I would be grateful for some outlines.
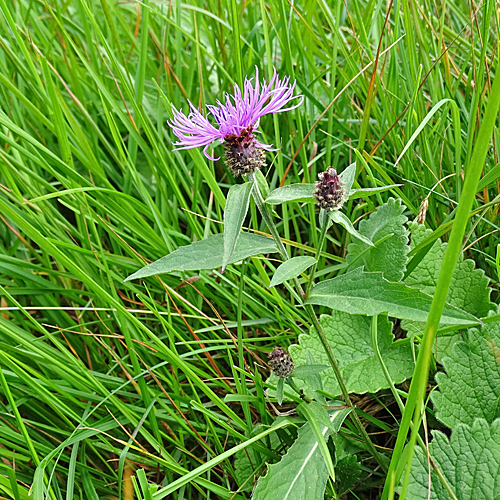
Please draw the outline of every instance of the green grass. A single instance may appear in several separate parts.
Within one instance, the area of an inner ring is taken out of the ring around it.
[[[463,184],[462,169],[469,164],[491,84],[490,70],[498,67],[498,3],[487,0],[476,14],[466,2],[396,2],[386,18],[386,2],[303,1],[292,4],[283,0],[242,3],[231,0],[179,3],[147,1],[132,3],[103,0],[0,0],[0,297],[0,365],[2,369],[0,411],[0,497],[25,499],[34,481],[39,495],[54,499],[132,498],[123,483],[124,469],[145,469],[137,478],[135,498],[146,481],[163,486],[185,477],[172,492],[171,498],[249,498],[249,493],[234,494],[234,456],[229,453],[276,419],[265,395],[266,355],[275,345],[286,346],[310,326],[305,311],[295,307],[292,288],[267,288],[276,259],[254,258],[245,265],[230,265],[224,274],[202,271],[197,280],[179,287],[191,274],[176,273],[124,284],[123,280],[142,265],[196,239],[220,232],[225,192],[235,182],[221,161],[211,163],[198,151],[172,151],[172,136],[166,123],[172,103],[187,110],[186,98],[201,105],[219,100],[257,66],[268,77],[273,66],[297,79],[297,87],[306,99],[296,111],[261,119],[262,139],[280,146],[282,151],[268,154],[269,167],[263,172],[271,189],[283,182],[310,182],[329,165],[341,170],[362,155],[357,182],[363,187],[399,183],[402,187],[346,209],[352,221],[364,216],[391,195],[403,198],[409,219],[417,216],[422,202],[427,199],[426,223],[436,237],[446,233]],[[474,200],[463,247],[492,280],[493,300],[498,301],[499,124],[497,119],[484,165],[485,184]],[[314,255],[319,233],[312,205],[290,204],[279,208],[279,229],[293,255]],[[327,278],[342,264],[348,237],[338,230],[330,234],[323,254]],[[264,441],[251,445],[263,463],[278,456]],[[392,449],[397,427],[391,423],[389,432],[376,443]],[[262,231],[254,205],[247,225]],[[377,490],[362,486],[356,493],[364,499]],[[293,430],[280,430],[284,444],[293,438]],[[373,472],[377,464],[366,454],[366,469]],[[383,423],[373,419],[371,430],[382,431]],[[195,469],[225,453],[219,463]],[[373,488],[384,480],[376,470]],[[241,374],[247,365],[254,378]]]

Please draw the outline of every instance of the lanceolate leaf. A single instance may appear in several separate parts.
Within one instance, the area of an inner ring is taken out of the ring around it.
[[[354,162],[345,169],[339,174],[340,177],[342,182],[344,183],[343,187],[347,193],[350,193],[353,184],[355,179],[356,169],[356,163]]]
[[[327,411],[319,404],[314,401],[310,403],[302,402],[297,408],[298,413],[304,416],[308,422],[314,434],[330,477],[335,481],[335,477],[334,466],[331,454],[325,441],[323,431],[325,427],[330,427],[329,416]]]
[[[261,171],[262,170],[256,170],[254,175],[258,185],[261,194],[264,199],[266,199],[269,193],[269,186],[266,178]]]
[[[265,201],[268,204],[276,205],[291,201],[313,202],[313,192],[315,189],[315,185],[311,183],[309,184],[293,184],[281,187],[274,190],[269,194]]]
[[[144,267],[127,278],[126,281],[174,271],[191,271],[195,270],[220,268],[222,266],[223,246],[223,234],[210,236],[205,239],[180,248],[166,256]],[[251,256],[262,254],[273,253],[277,251],[275,244],[270,238],[251,233],[242,232],[239,238],[229,263],[234,263]]]
[[[310,425],[306,423],[299,431],[298,438],[278,464],[270,465],[267,474],[259,479],[252,500],[305,500],[324,500],[328,472],[315,436]],[[322,432],[326,439],[331,432],[328,427],[322,426]]]
[[[222,266],[223,271],[228,264],[234,251],[245,218],[248,210],[253,183],[247,181],[246,183],[233,185],[229,190],[224,213],[224,240]]]
[[[271,280],[270,287],[273,287],[295,277],[299,276],[303,272],[310,267],[317,261],[313,256],[299,256],[290,259],[284,262],[277,268]]]
[[[491,426],[483,419],[476,419],[472,425],[459,424],[452,433],[450,440],[442,432],[432,431],[433,438],[429,446],[429,455],[443,476],[449,488],[458,500],[500,500],[500,420],[495,420]],[[410,479],[406,498],[413,500],[450,500],[450,495],[431,467],[429,474],[429,461],[425,452],[418,446],[415,451],[415,460],[411,470]]]
[[[374,244],[367,238],[357,231],[354,227],[352,223],[348,218],[348,217],[341,212],[337,210],[333,210],[329,212],[329,216],[332,221],[341,225],[352,235],[357,238],[361,240],[366,244],[370,246],[374,246]]]
[[[356,189],[352,189],[349,193],[349,199],[363,198],[370,195],[388,190],[401,186],[401,184],[397,184],[395,185],[391,185],[372,188]]]
[[[402,283],[396,283],[390,282],[383,278],[381,273],[368,273],[359,268],[354,271],[322,282],[314,287],[306,303],[326,306],[332,309],[346,312],[352,314],[361,314],[371,316],[386,312],[393,317],[418,321],[426,321],[432,298],[417,289],[411,288]],[[447,305],[444,310],[442,318],[442,324],[473,324],[479,322],[477,318],[457,308]]]
[[[324,500],[328,472],[320,450],[319,445],[309,423],[306,423],[299,431],[297,439],[280,461],[276,464],[270,465],[266,475],[260,478],[252,498],[254,500]],[[337,421],[336,414],[341,414],[341,422],[347,415],[346,410],[339,410],[330,413],[330,421]],[[332,431],[329,427],[318,424],[326,442]]]

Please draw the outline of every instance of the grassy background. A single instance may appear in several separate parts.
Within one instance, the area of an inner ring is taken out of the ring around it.
[[[270,424],[275,416],[264,395],[266,351],[294,340],[307,326],[303,312],[294,307],[293,294],[286,288],[267,290],[268,276],[279,262],[264,258],[228,268],[227,273],[203,272],[199,276],[175,274],[123,284],[129,274],[178,247],[220,230],[225,191],[233,181],[222,162],[208,162],[199,151],[172,152],[172,135],[166,126],[171,102],[187,110],[186,99],[202,106],[219,98],[247,75],[270,75],[273,67],[297,80],[297,88],[306,98],[298,110],[261,120],[262,140],[281,145],[281,152],[268,155],[269,167],[264,173],[271,188],[283,183],[310,181],[329,165],[341,170],[362,153],[365,159],[358,180],[363,187],[393,183],[403,184],[391,194],[403,198],[412,219],[425,201],[427,226],[441,234],[458,200],[463,165],[468,163],[490,80],[489,70],[498,61],[499,5],[491,0],[479,5],[461,1],[381,2],[308,0],[292,3],[276,0],[239,3],[234,0],[174,2],[114,2],[106,0],[0,0],[0,297],[0,383],[0,496],[24,500],[34,477],[52,499],[134,497],[129,476],[137,467],[146,470],[139,483],[167,484],[248,438],[259,423]],[[467,235],[466,252],[491,277],[496,300],[499,280],[497,259],[499,175],[497,127]],[[280,230],[296,255],[309,255],[318,237],[313,207],[291,204],[280,209]],[[173,493],[172,498],[234,498],[234,461],[231,457]],[[324,257],[324,276],[342,267],[346,233],[332,233]],[[346,210],[353,222],[369,213],[389,194]],[[257,471],[280,450],[256,447]],[[239,357],[235,342],[238,320],[246,351]],[[248,225],[262,231],[253,206]],[[234,365],[251,369],[256,378],[244,378]]]

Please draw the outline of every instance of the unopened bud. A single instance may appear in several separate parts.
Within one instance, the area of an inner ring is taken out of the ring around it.
[[[268,355],[269,359],[269,366],[271,367],[273,374],[280,378],[287,378],[291,375],[295,368],[291,357],[285,350],[278,347],[275,347],[273,351]]]
[[[335,169],[330,167],[324,172],[318,174],[318,180],[315,184],[316,188],[313,195],[320,207],[327,210],[340,209],[343,205],[347,198],[346,192],[343,187],[344,183],[340,179]]]

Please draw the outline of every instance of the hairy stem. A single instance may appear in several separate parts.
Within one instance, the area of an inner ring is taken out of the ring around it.
[[[354,424],[370,451],[384,471],[387,471],[387,465],[383,458],[376,449],[361,421],[350,398],[333,351],[327,339],[324,331],[314,311],[313,307],[309,304],[303,304],[316,331],[331,365],[345,401],[348,406],[354,409],[350,414]],[[262,216],[277,245],[278,251],[284,260],[290,259],[275,225],[270,212],[265,204],[261,194],[254,174],[247,174],[248,181],[255,183],[252,191],[253,197],[258,209]],[[297,278],[295,278],[294,282],[300,297],[305,299],[305,294]],[[326,234],[326,229],[322,230],[321,247],[318,248],[318,256],[324,241]],[[327,222],[325,222],[324,227],[328,227]]]
[[[328,214],[327,210],[321,208],[319,217],[321,230],[320,237],[316,254],[316,261],[312,267],[307,285],[306,284],[305,298],[307,299],[310,293],[314,279],[318,261],[323,247],[326,236],[327,231],[331,223]]]

